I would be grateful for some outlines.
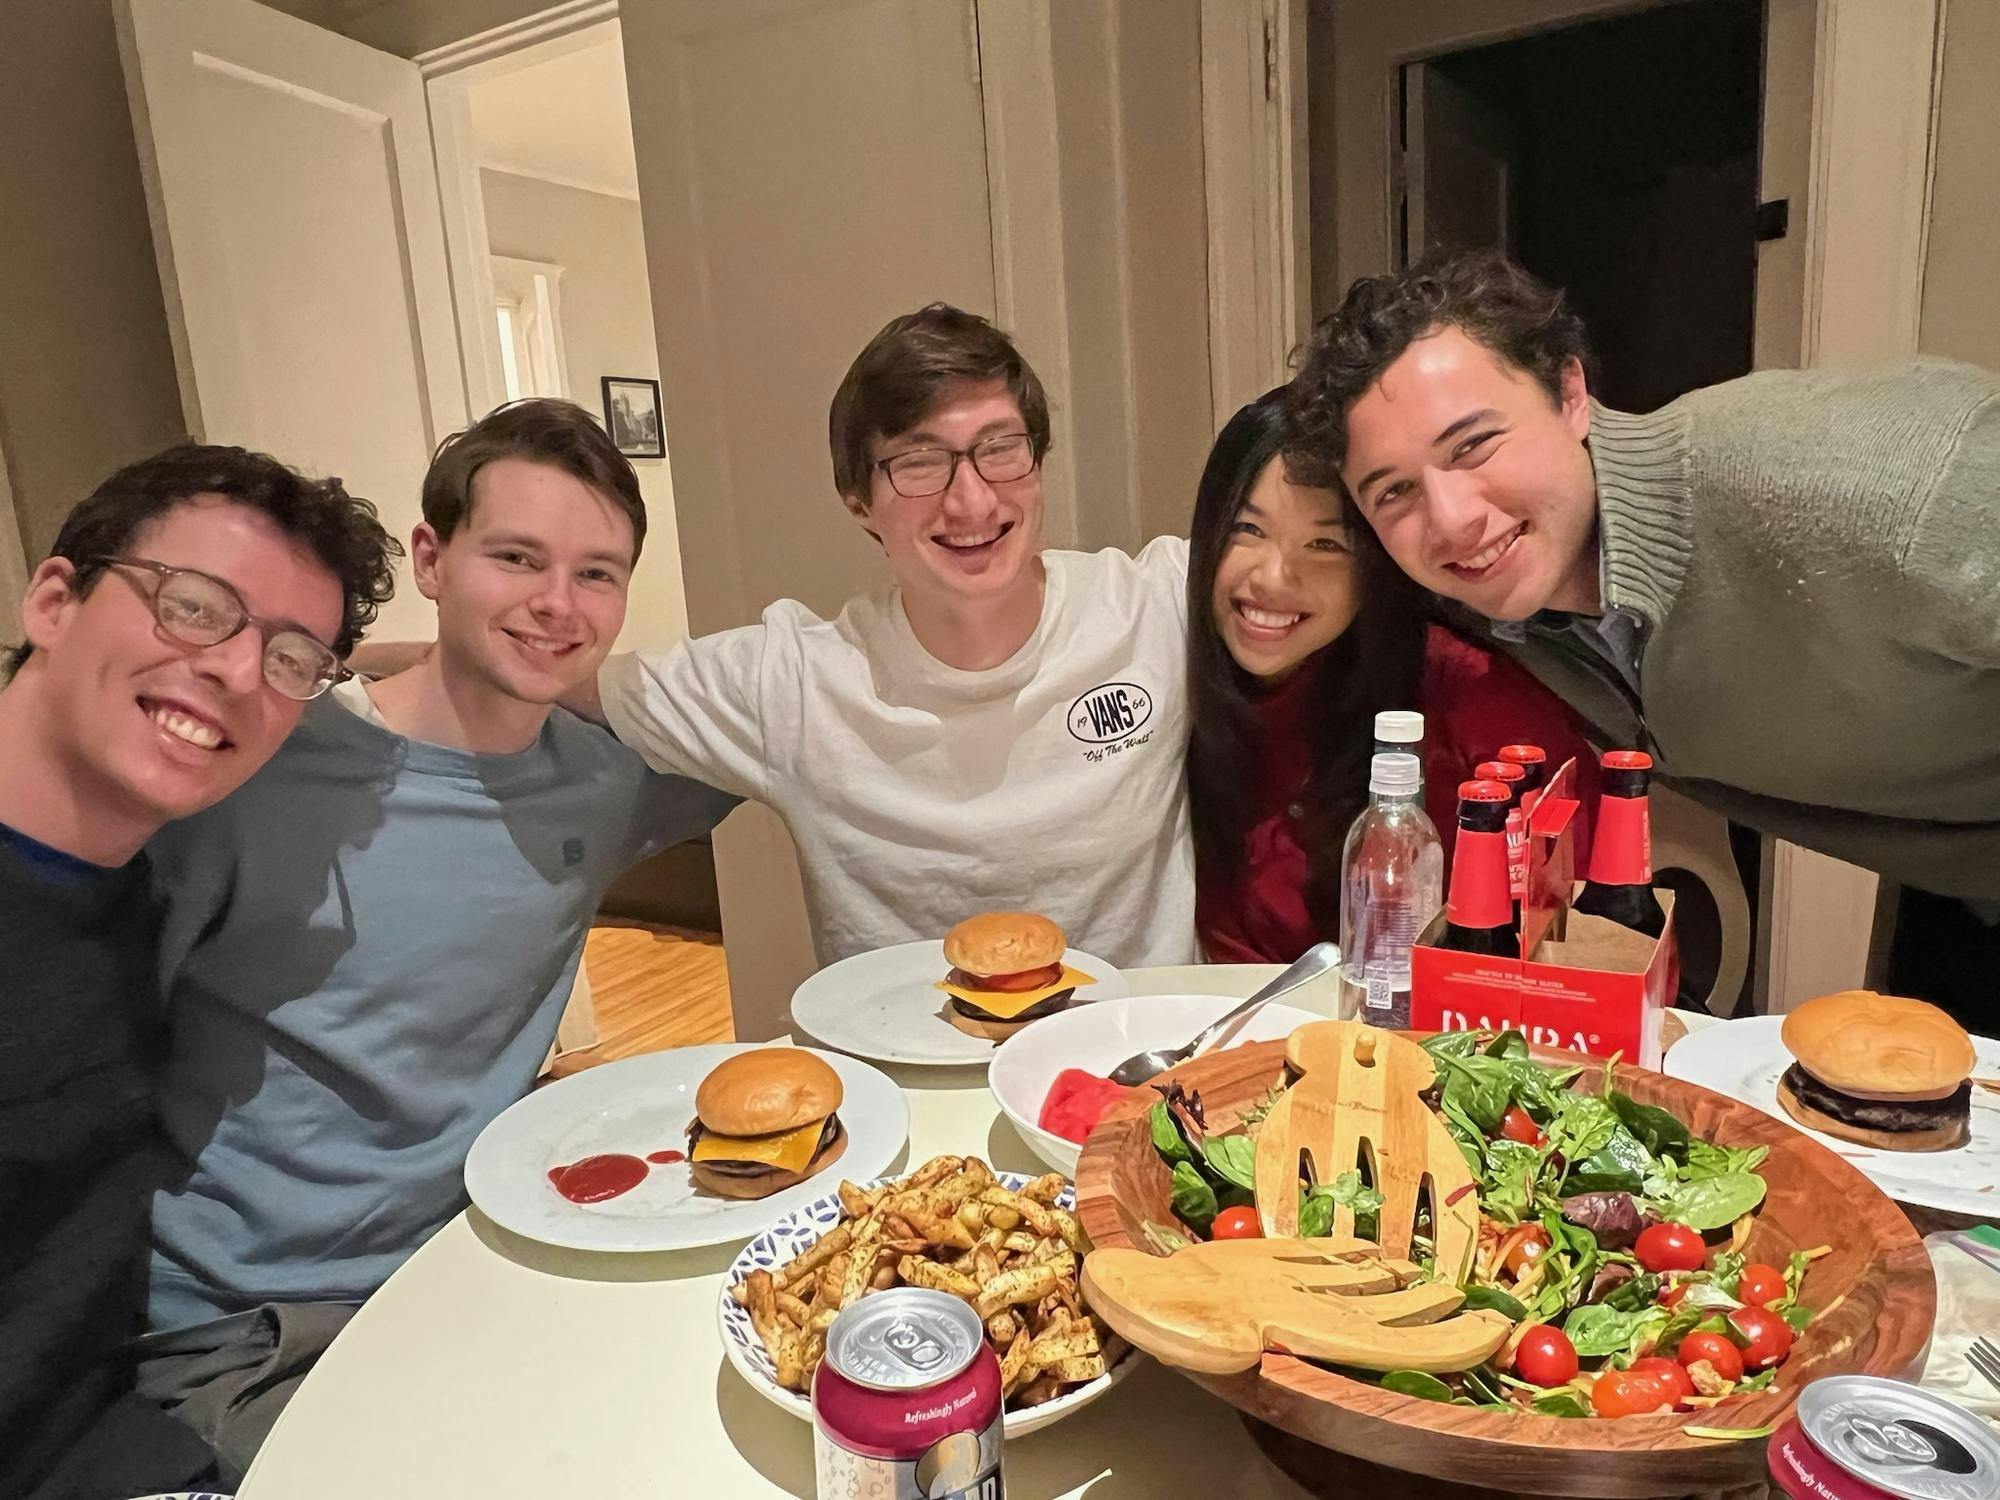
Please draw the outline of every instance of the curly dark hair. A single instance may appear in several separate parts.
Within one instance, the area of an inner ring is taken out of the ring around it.
[[[395,560],[404,554],[401,544],[381,525],[373,503],[350,494],[338,478],[309,479],[270,456],[235,446],[180,445],[117,470],[69,513],[48,555],[68,559],[74,566],[74,588],[79,596],[87,595],[105,571],[99,559],[125,552],[135,533],[197,495],[218,494],[268,517],[286,535],[306,547],[340,582],[344,599],[342,625],[332,647],[344,658],[393,593]],[[8,676],[31,656],[30,645],[17,646],[5,664]]]
[[[869,449],[870,439],[891,437],[909,430],[924,419],[947,386],[960,382],[1002,381],[1020,408],[1038,463],[1051,448],[1051,424],[1046,392],[1031,366],[1006,335],[979,316],[938,301],[886,324],[854,360],[833,397],[829,413],[829,437],[836,492],[866,508],[871,495]]]
[[[1531,375],[1557,401],[1562,397],[1562,374],[1572,358],[1589,370],[1592,361],[1585,327],[1560,290],[1547,286],[1504,255],[1491,249],[1432,254],[1402,271],[1355,280],[1339,308],[1321,321],[1299,356],[1297,373],[1288,390],[1288,461],[1299,482],[1339,490],[1347,448],[1347,416],[1357,400],[1417,339],[1454,326],[1502,359]]]

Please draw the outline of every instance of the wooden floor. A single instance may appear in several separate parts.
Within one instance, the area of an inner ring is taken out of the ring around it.
[[[585,959],[600,1039],[596,1046],[558,1056],[549,1076],[560,1077],[600,1063],[667,1048],[733,1040],[734,1032],[724,952],[719,935],[668,928],[601,924],[587,938]]]

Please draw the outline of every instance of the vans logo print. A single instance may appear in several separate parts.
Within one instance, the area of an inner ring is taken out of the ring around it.
[[[562,842],[561,851],[565,868],[574,868],[584,861],[586,850],[585,841],[580,837],[569,837]]]
[[[1153,707],[1151,695],[1136,683],[1114,682],[1091,689],[1072,704],[1067,721],[1070,733],[1078,740],[1092,744],[1104,744],[1135,732],[1150,719]]]

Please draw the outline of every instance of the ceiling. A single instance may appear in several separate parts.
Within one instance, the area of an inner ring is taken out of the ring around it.
[[[483,166],[635,199],[638,191],[621,43],[614,24],[604,40],[476,83],[469,90],[475,153]]]

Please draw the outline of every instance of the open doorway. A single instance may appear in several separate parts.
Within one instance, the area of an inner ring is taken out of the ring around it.
[[[1650,411],[1687,391],[1747,374],[1754,355],[1765,5],[1759,0],[1685,0],[1681,4],[1553,29],[1402,65],[1397,100],[1406,178],[1398,219],[1398,261],[1438,247],[1499,247],[1547,282],[1565,288],[1590,329],[1600,364],[1597,393],[1619,410]],[[1773,205],[1764,227],[1782,234],[1784,205]]]

